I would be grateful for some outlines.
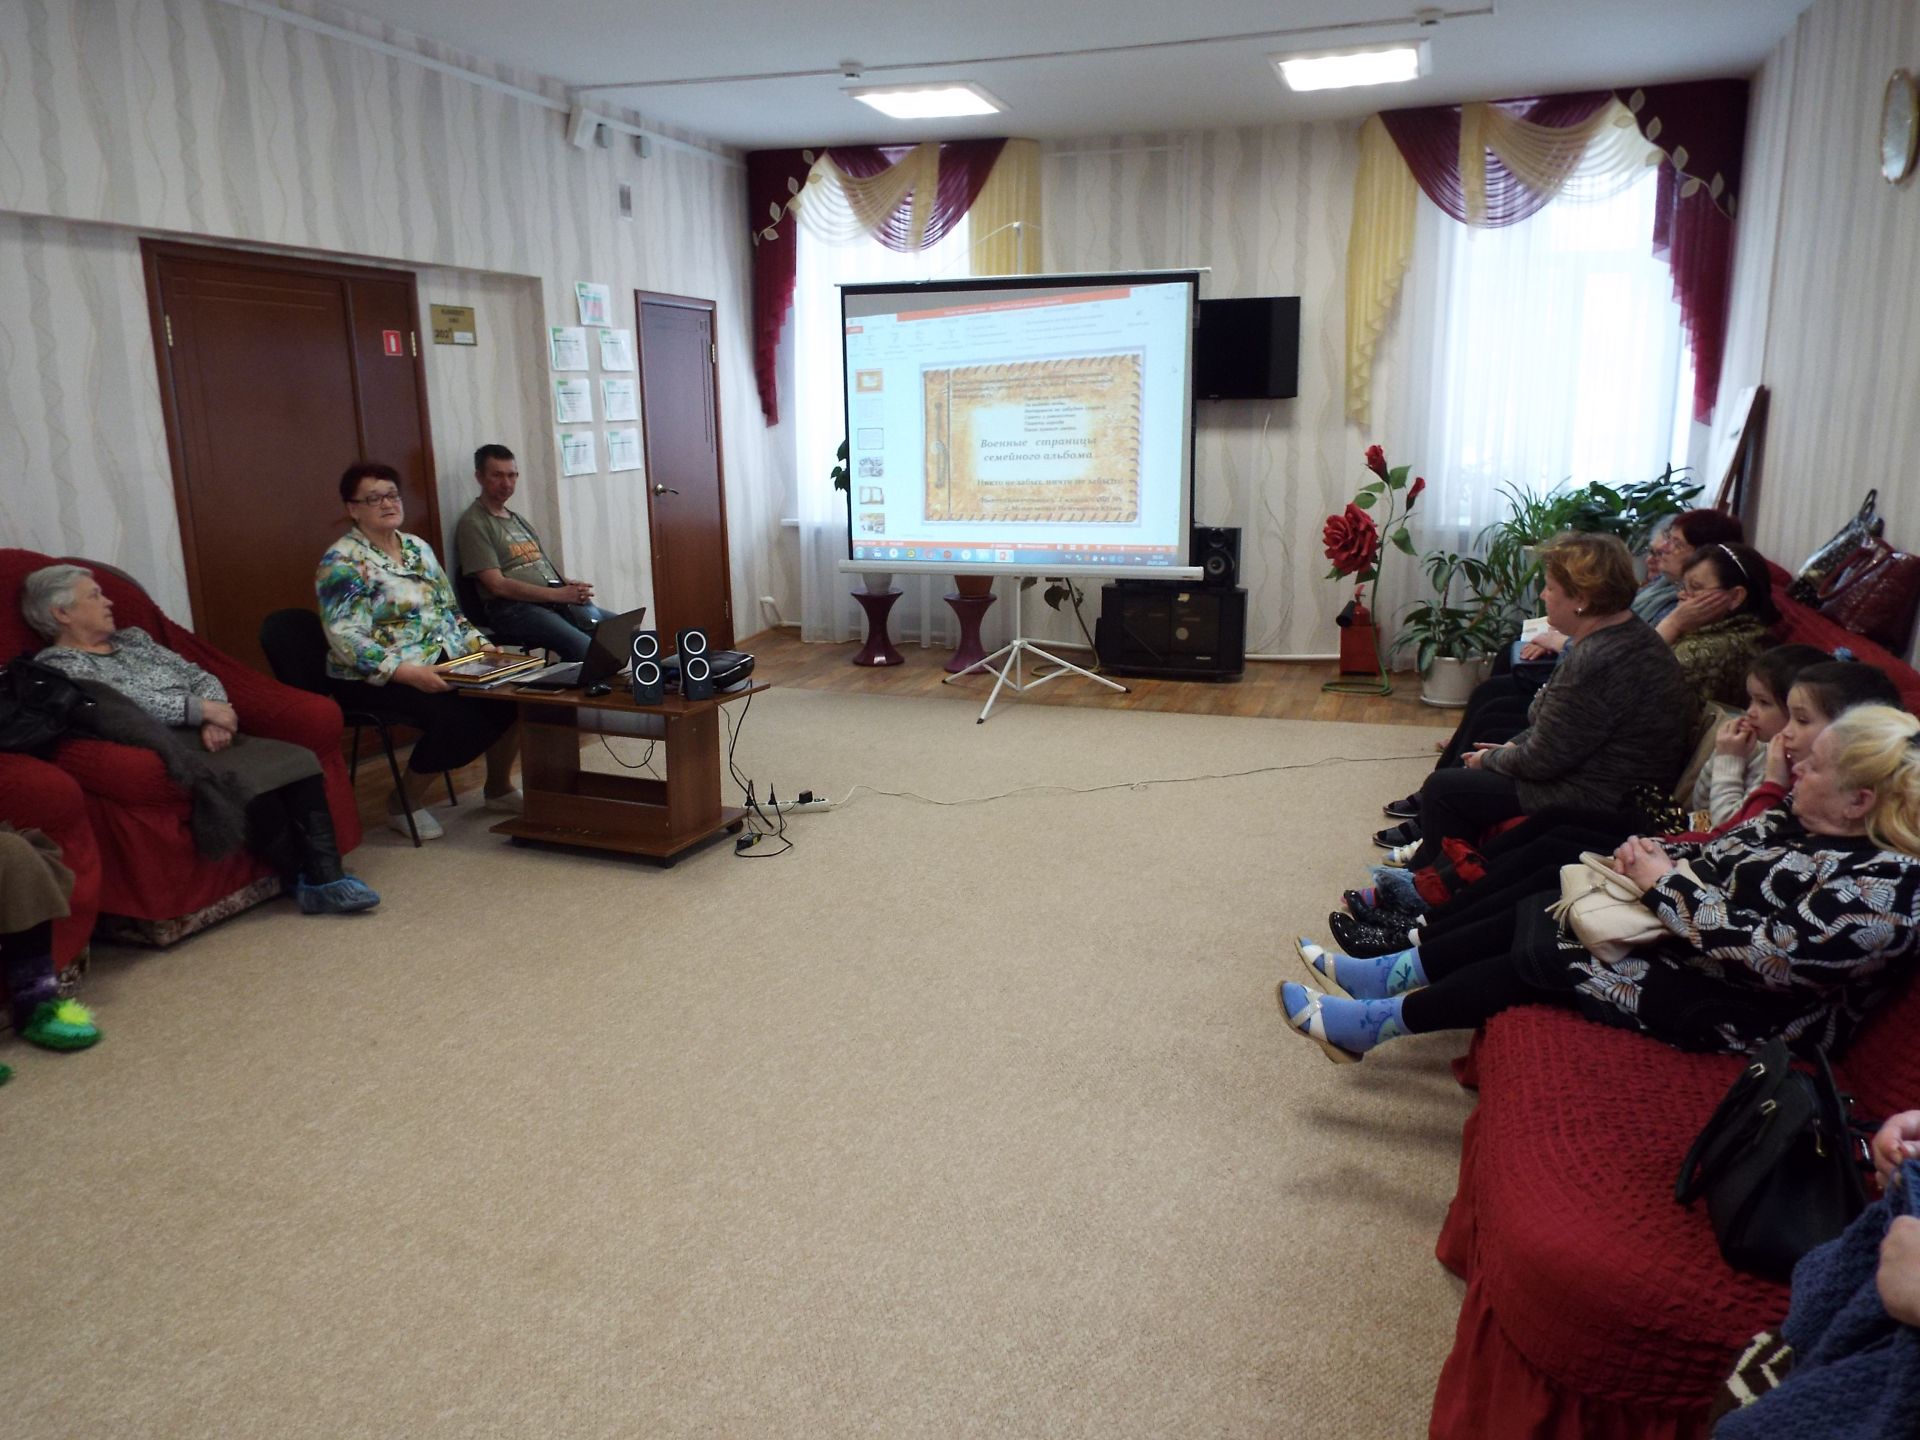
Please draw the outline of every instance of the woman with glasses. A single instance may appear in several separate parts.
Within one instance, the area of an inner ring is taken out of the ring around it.
[[[434,667],[440,662],[485,649],[485,637],[460,613],[450,584],[429,543],[401,529],[405,516],[398,471],[380,462],[360,461],[346,468],[338,487],[351,527],[321,558],[316,577],[318,599],[329,646],[328,671],[336,696],[345,707],[370,710],[419,729],[403,788],[388,799],[389,827],[408,834],[408,811],[421,838],[438,838],[444,831],[424,807],[424,792],[433,777],[486,756],[486,808],[517,811],[520,797],[510,778],[516,747],[512,707],[467,701]]]
[[[1769,628],[1781,618],[1771,598],[1772,580],[1765,559],[1745,544],[1709,543],[1693,551],[1684,559],[1678,604],[1655,627],[1669,643],[1699,698],[1739,709],[1745,698],[1745,677],[1756,656],[1770,645]]]

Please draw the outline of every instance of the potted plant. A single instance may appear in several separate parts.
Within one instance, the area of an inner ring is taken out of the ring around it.
[[[1416,667],[1423,676],[1422,702],[1442,708],[1462,708],[1484,676],[1486,663],[1507,637],[1507,609],[1495,588],[1502,577],[1487,560],[1436,550],[1423,557],[1422,567],[1433,593],[1432,597],[1409,608],[1403,616],[1392,649],[1413,648]],[[1456,585],[1462,593],[1456,605]]]
[[[836,450],[836,463],[829,472],[834,488],[845,496],[851,506],[851,494],[848,443],[844,438]],[[863,574],[864,588],[869,594],[887,594],[892,588],[892,573],[870,571]]]

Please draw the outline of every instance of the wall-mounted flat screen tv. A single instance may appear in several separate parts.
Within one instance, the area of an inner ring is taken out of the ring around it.
[[[1271,297],[1205,299],[1200,302],[1195,343],[1195,398],[1214,400],[1291,398],[1297,396],[1301,297]]]

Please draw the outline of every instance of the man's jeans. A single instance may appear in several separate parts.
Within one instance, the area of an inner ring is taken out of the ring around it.
[[[570,663],[586,658],[594,626],[611,614],[594,605],[550,604],[496,600],[488,604],[485,623],[499,643],[548,649]]]

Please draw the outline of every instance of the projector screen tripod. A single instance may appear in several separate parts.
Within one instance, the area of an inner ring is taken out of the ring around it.
[[[1022,635],[1022,599],[1024,587],[1017,581],[1013,588],[1012,609],[1014,638],[1006,645],[957,673],[943,678],[942,684],[949,684],[965,676],[984,671],[996,675],[996,683],[975,723],[985,723],[1004,687],[1015,693],[1024,693],[1066,674],[1078,675],[1121,693],[1130,693],[1128,687],[1083,667],[1064,660]],[[1029,659],[1053,665],[1053,669],[1029,679],[1024,677],[1024,666]]]

